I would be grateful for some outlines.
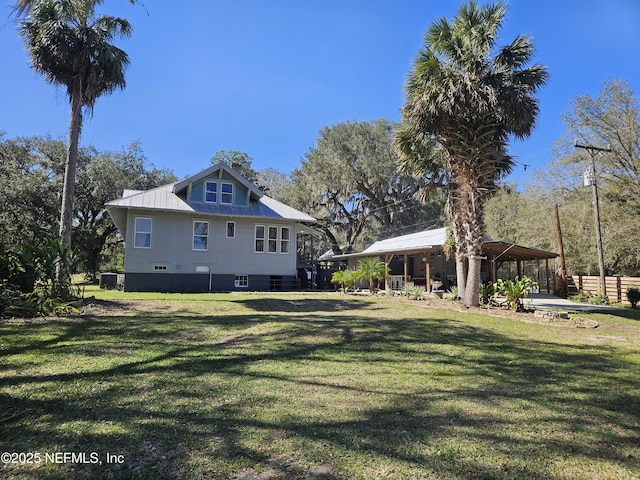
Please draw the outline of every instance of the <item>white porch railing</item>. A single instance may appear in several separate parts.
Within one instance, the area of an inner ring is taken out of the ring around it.
[[[391,290],[401,290],[403,289],[405,284],[404,279],[404,275],[389,275],[388,280],[389,278],[389,283]]]

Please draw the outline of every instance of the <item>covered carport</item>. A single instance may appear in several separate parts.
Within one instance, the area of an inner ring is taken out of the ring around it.
[[[557,253],[527,247],[503,241],[484,241],[483,246],[483,252],[487,259],[491,281],[494,282],[499,278],[521,277],[526,275],[539,283],[541,289],[552,294],[554,287],[553,272],[550,268],[550,261],[558,257]],[[509,273],[499,275],[506,269]],[[509,266],[508,270],[503,267]]]

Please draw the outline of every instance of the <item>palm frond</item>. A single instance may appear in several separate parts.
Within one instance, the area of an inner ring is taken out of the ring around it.
[[[99,96],[110,93],[114,90],[124,88],[126,84],[124,73],[129,64],[128,54],[110,43],[117,37],[128,37],[133,29],[127,20],[103,15],[96,19],[92,16],[97,1],[41,0],[33,3],[25,20],[21,22],[20,31],[29,52],[31,66],[50,83],[66,87],[69,97],[75,92],[81,92],[82,105],[91,109]]]

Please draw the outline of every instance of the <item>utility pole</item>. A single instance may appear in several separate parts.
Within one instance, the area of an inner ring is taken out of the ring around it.
[[[558,204],[555,204],[554,212],[555,214],[556,227],[557,233],[560,256],[561,276],[563,293],[565,299],[568,295],[568,284],[566,268],[565,258],[561,228],[559,216],[559,211]]]
[[[606,148],[597,147],[590,145],[581,145],[576,142],[574,147],[584,149],[588,151],[591,157],[590,174],[590,182],[592,187],[594,211],[594,216],[596,232],[597,248],[598,259],[600,274],[600,294],[606,296],[606,277],[605,272],[602,239],[600,224],[600,218],[598,194],[596,173],[595,164],[595,156],[600,152],[610,152],[612,151],[610,147]]]

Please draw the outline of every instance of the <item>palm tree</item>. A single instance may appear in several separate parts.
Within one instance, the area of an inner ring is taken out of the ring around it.
[[[384,280],[387,276],[389,269],[379,258],[373,257],[367,257],[358,261],[357,266],[356,275],[359,280],[365,280],[368,282],[368,286],[370,293],[375,293],[376,290],[374,282]]]
[[[13,8],[15,13],[20,16],[26,12],[30,11],[30,10],[35,4],[39,0],[17,0]],[[103,0],[90,0],[89,2],[92,7],[102,4]],[[137,0],[129,0],[131,4],[137,3]]]
[[[126,85],[124,72],[129,63],[128,54],[110,43],[117,36],[130,37],[131,26],[125,19],[106,16],[94,17],[95,1],[83,0],[35,0],[30,7],[28,17],[20,24],[20,33],[26,43],[32,68],[43,76],[47,82],[66,88],[71,107],[60,225],[60,237],[64,247],[70,247],[75,178],[79,139],[82,125],[82,107],[92,110],[98,97],[118,89],[123,89]],[[61,269],[58,274],[62,276],[66,273]]]
[[[352,287],[355,281],[355,271],[346,269],[344,270],[338,270],[332,274],[331,283],[338,285],[340,285],[343,293],[346,293],[347,289]]]
[[[425,47],[418,55],[406,83],[406,100],[402,110],[402,125],[395,140],[402,158],[401,168],[421,173],[443,171],[447,195],[447,211],[454,238],[458,272],[458,285],[465,304],[469,306],[479,304],[480,265],[484,232],[483,217],[484,205],[500,178],[511,171],[513,160],[506,151],[509,137],[524,139],[530,135],[539,109],[535,93],[546,81],[548,75],[545,67],[537,64],[527,67],[533,55],[533,43],[527,35],[520,35],[504,47],[496,47],[497,36],[506,14],[506,4],[499,3],[481,7],[473,0],[459,8],[457,16],[450,22],[443,18],[435,22],[425,33]],[[437,154],[425,158],[423,146],[434,140],[438,146]],[[465,259],[468,265],[468,272],[464,270]]]

